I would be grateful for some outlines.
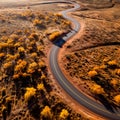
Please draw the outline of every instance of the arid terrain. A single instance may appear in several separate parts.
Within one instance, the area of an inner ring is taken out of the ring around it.
[[[105,3],[101,4],[100,3],[100,1],[96,2],[95,1],[90,3],[88,2],[90,1],[83,2],[82,0],[80,1],[82,8],[72,14],[77,17],[74,17],[79,20],[81,24],[81,31],[72,39],[66,43],[59,53],[60,55],[59,59],[61,68],[64,72],[67,78],[81,91],[85,94],[104,104],[104,100],[105,101],[110,105],[117,107],[119,107],[120,105],[120,89],[119,91],[120,85],[120,14],[119,12],[120,6],[118,3],[112,2],[107,1],[106,5]],[[100,4],[100,5],[100,7],[96,5]]]
[[[43,0],[20,0],[20,3],[15,0],[1,0],[0,3],[0,119],[3,120],[91,120],[102,119],[92,113],[87,115],[88,111],[74,102],[71,97],[66,94],[58,84],[54,78],[51,72],[48,58],[51,48],[54,43],[53,41],[69,32],[72,28],[71,23],[63,18],[60,12],[63,10],[73,7],[71,4],[56,3],[52,4],[40,4],[30,5],[34,2],[40,2]],[[120,4],[117,2],[109,0],[96,0],[92,1],[76,0],[81,6],[81,8],[75,12],[68,14],[78,20],[81,25],[80,31],[66,43],[64,45],[59,52],[58,59],[60,67],[68,80],[79,90],[96,101],[103,103],[103,99],[107,101],[111,106],[120,107],[120,37]]]
[[[72,120],[74,119],[85,119],[81,115],[77,113],[68,106],[66,102],[63,102],[62,98],[56,94],[59,94],[54,90],[55,86],[52,81],[53,80],[49,77],[48,68],[48,59],[47,61],[48,52],[53,44],[52,40],[63,34],[64,34],[71,30],[70,22],[64,19],[58,12],[65,9],[69,6],[63,4],[40,5],[30,6],[28,5],[23,7],[18,5],[17,7],[13,7],[5,4],[5,5],[1,6],[0,13],[0,119],[7,120],[38,120],[38,119],[42,120],[65,119],[67,118]],[[56,8],[56,12],[52,11]]]

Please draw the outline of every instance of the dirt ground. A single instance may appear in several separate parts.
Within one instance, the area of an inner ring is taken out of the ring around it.
[[[108,59],[108,61],[116,60],[119,67],[120,59],[120,53],[119,55],[120,49],[120,35],[119,37],[120,31],[120,13],[118,12],[120,8],[120,4],[116,4],[107,9],[106,5],[104,8],[96,8],[92,6],[94,4],[89,4],[89,6],[86,6],[86,2],[85,4],[81,3],[83,4],[82,9],[77,11],[78,12],[71,14],[77,17],[74,17],[80,22],[81,28],[79,32],[76,36],[72,38],[68,41],[67,42],[60,51],[58,60],[62,70],[65,75],[71,83],[75,85],[77,89],[78,89],[91,98],[98,102],[100,101],[98,99],[94,99],[95,97],[91,91],[91,86],[93,83],[93,81],[89,80],[88,73],[91,70],[96,66],[104,65],[103,64],[104,59]],[[107,73],[106,78],[110,80],[113,78],[117,77],[118,82],[119,80],[119,76],[113,75],[112,77],[111,75]],[[108,101],[112,101],[113,97],[113,92],[110,93],[112,94]],[[114,94],[120,94],[119,90]]]
[[[92,113],[82,106],[78,105],[72,98],[65,93],[53,77],[49,68],[49,63],[48,58],[50,49],[53,44],[49,40],[49,35],[54,31],[66,32],[71,30],[70,26],[63,24],[66,21],[58,14],[54,14],[61,11],[74,6],[63,4],[48,4],[34,5],[30,6],[31,2],[40,2],[43,0],[20,0],[19,2],[16,0],[1,0],[0,3],[0,58],[0,84],[0,99],[1,97],[0,106],[0,119],[9,119],[13,120],[20,119],[26,120],[45,119],[55,119],[60,120],[59,116],[64,108],[68,113],[68,120],[92,120],[96,119],[100,120],[104,119]],[[85,10],[88,9],[92,9],[91,5],[83,4],[81,9],[74,13],[70,13],[81,23],[81,28],[78,34],[67,42],[60,51],[58,59],[62,70],[63,70],[67,78],[81,91],[93,99],[93,95],[88,91],[88,85],[84,80],[79,79],[75,76],[71,77],[69,73],[75,71],[72,69],[66,70],[66,64],[68,62],[65,57],[67,54],[79,52],[77,53],[83,54],[82,61],[84,63],[88,56],[87,55],[92,53],[98,51],[105,56],[110,54],[114,50],[119,50],[119,46],[114,45],[110,46],[99,46],[99,44],[108,43],[109,41],[114,42],[119,42],[120,37],[119,32],[120,28],[119,13],[119,5],[112,6],[111,2],[109,5],[110,8],[101,9]],[[33,90],[31,94],[32,96],[26,103],[25,99],[25,95],[29,89],[25,88],[32,88],[31,90]],[[49,111],[49,116],[42,116],[42,113],[46,107],[46,105]],[[18,69],[15,69],[21,67],[20,74],[15,74]],[[90,59],[91,64],[90,67],[93,67],[95,63],[91,61],[95,59]],[[116,51],[113,56],[119,59],[118,55]],[[98,48],[91,48],[96,49],[89,52],[90,48],[94,46]],[[39,77],[36,77],[34,70],[38,73]],[[82,50],[87,49],[85,53],[80,53]],[[83,70],[87,70],[83,64]],[[18,65],[22,62],[22,67]],[[41,89],[40,85],[44,85]],[[108,52],[109,48],[111,50]],[[16,47],[20,47],[19,49]],[[38,67],[36,67],[36,63]],[[37,111],[36,113],[33,111]]]
[[[69,120],[77,119],[84,120],[88,119],[80,113],[82,112],[78,112],[71,106],[75,104],[68,102],[72,105],[68,105],[67,99],[65,102],[66,97],[61,97],[61,94],[58,94],[62,91],[55,85],[56,83],[52,76],[48,68],[48,61],[47,57],[49,53],[49,51],[53,44],[50,42],[49,37],[55,31],[62,33],[70,31],[70,25],[65,23],[69,22],[62,18],[62,16],[56,13],[72,6],[61,4],[39,5],[31,6],[27,3],[23,3],[21,0],[20,3],[15,3],[14,1],[7,3],[9,1],[1,1],[0,8],[0,56],[0,98],[1,98],[0,105],[0,119],[8,120],[9,119],[13,120],[20,119],[26,120],[45,119],[60,119],[60,115],[64,109],[67,113],[67,116]],[[44,112],[47,108],[49,113],[46,117]]]

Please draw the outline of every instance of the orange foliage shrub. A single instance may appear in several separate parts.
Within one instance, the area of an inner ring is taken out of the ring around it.
[[[38,84],[37,87],[38,90],[43,90],[44,91],[45,90],[44,85],[45,84],[40,83],[42,84]]]
[[[119,75],[120,75],[120,69],[116,69],[116,74]]]
[[[33,22],[34,27],[35,26],[38,26],[42,24],[42,21],[38,20],[40,19],[35,19]]]
[[[8,43],[2,43],[1,41],[0,46],[0,48],[4,48],[8,47]]]
[[[41,80],[45,80],[46,78],[47,77],[43,74],[42,73]]]
[[[10,38],[7,40],[7,42],[9,45],[14,43],[14,40]]]
[[[116,87],[117,83],[118,85],[118,80],[114,78],[110,81],[110,84],[114,87]]]
[[[35,52],[31,53],[30,57],[31,56],[33,58],[37,58],[37,54],[38,53]]]
[[[31,100],[29,99],[34,96],[36,93],[36,89],[32,87],[29,88],[28,86],[26,89],[26,94],[25,92],[24,97],[25,101]]]
[[[94,77],[99,74],[94,70],[93,71],[89,71],[88,74],[90,77]]]
[[[113,65],[117,65],[117,64],[116,60],[111,60],[113,61],[110,61],[109,60],[108,65],[113,66]]]
[[[20,44],[22,43],[18,42],[14,44],[14,47],[20,47],[22,45]]]
[[[11,61],[15,59],[15,56],[10,54],[7,54],[6,57],[6,61]]]
[[[40,68],[42,68],[46,66],[44,62],[42,61],[41,61],[38,63]]]
[[[104,94],[105,92],[103,88],[99,85],[97,84],[93,84],[91,87],[91,91],[95,94]]]
[[[18,50],[18,52],[25,52],[25,49],[23,47],[19,47]]]
[[[5,53],[0,53],[0,58],[3,58],[5,55]]]
[[[29,64],[27,72],[30,73],[36,72],[34,71],[38,68],[38,64],[36,62],[32,62],[34,63]]]
[[[62,110],[59,117],[62,119],[64,119],[64,120],[68,117],[69,113],[66,109],[62,109]]]
[[[12,66],[12,62],[8,62],[7,64],[6,62],[3,66],[4,69],[7,69],[11,67]]]
[[[37,33],[33,33],[29,36],[29,40],[30,38],[34,38],[33,39],[38,41],[39,39],[39,37]]]
[[[114,98],[114,101],[118,104],[120,104],[120,95],[116,95]]]
[[[45,117],[46,118],[51,118],[52,116],[51,110],[49,106],[45,106],[43,110],[41,111],[41,115]]]
[[[16,67],[15,65],[15,71],[16,73],[20,72],[24,70],[27,64],[28,63],[24,60],[19,60],[17,63]]]
[[[62,14],[60,13],[55,13],[54,16],[61,17],[62,17]]]
[[[59,32],[61,31],[57,31],[53,32],[53,33],[49,35],[49,40],[52,41],[63,33]]]
[[[14,74],[13,77],[13,79],[18,79],[20,75],[18,74]]]

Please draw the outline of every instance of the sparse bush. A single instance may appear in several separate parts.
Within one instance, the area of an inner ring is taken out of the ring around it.
[[[40,83],[42,84],[38,84],[37,87],[37,88],[39,91],[42,90],[44,91],[45,90],[44,85],[45,84]]]
[[[112,66],[116,66],[117,64],[116,60],[111,60],[113,61],[109,61],[108,64],[108,65]]]
[[[43,74],[42,73],[41,80],[45,80],[46,78],[47,77]]]
[[[40,68],[45,68],[46,66],[44,62],[42,61],[41,61],[38,63]]]
[[[116,95],[114,98],[114,100],[119,106],[120,104],[120,95]]]
[[[90,77],[94,77],[99,74],[94,70],[93,71],[89,71],[88,74]]]
[[[35,26],[39,26],[42,25],[42,21],[38,20],[40,19],[35,19],[33,22],[34,27]]]
[[[114,78],[109,82],[113,85],[111,86],[116,86],[118,84],[118,80]]]
[[[91,91],[95,94],[99,95],[100,94],[104,94],[105,92],[103,88],[99,85],[95,84],[94,83],[91,87]]]
[[[54,32],[49,35],[49,40],[52,41],[56,39],[54,38],[56,38],[62,34],[60,31],[56,31]]]
[[[116,74],[119,75],[120,75],[120,69],[116,69]]]
[[[51,119],[52,119],[52,115],[51,110],[49,106],[45,106],[43,110],[42,109],[41,114],[44,118]]]
[[[35,71],[36,69],[37,71],[38,65],[36,62],[31,62],[33,63],[29,64],[27,72],[30,73],[34,73]]]
[[[5,53],[0,53],[0,61],[5,55]]]
[[[62,14],[60,13],[55,13],[54,16],[61,17],[62,17]]]
[[[26,90],[26,94],[25,92],[24,97],[25,101],[31,100],[29,99],[34,96],[35,96],[36,92],[36,89],[32,87],[28,88],[27,86]]]
[[[25,68],[27,64],[28,63],[24,60],[18,60],[17,65],[15,67],[15,71],[14,69],[15,73],[19,73],[23,71],[24,71]]]
[[[7,62],[9,63],[5,63],[3,66],[4,69],[8,69],[12,66],[12,62]]]
[[[31,38],[32,38],[36,40],[37,41],[39,41],[39,37],[37,33],[33,33],[28,37]]]
[[[69,113],[66,109],[62,109],[62,110],[59,116],[60,118],[61,119],[66,120],[69,115]]]
[[[18,50],[18,52],[23,53],[21,52],[25,52],[25,49],[23,47],[19,47]]]

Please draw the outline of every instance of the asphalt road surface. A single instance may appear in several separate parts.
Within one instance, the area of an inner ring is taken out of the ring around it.
[[[0,7],[16,7],[28,5],[38,5],[43,4],[60,3],[67,3],[75,5],[73,6],[75,7],[61,12],[64,18],[69,20],[70,21],[74,24],[74,27],[72,31],[67,34],[63,37],[55,41],[50,53],[49,60],[51,70],[55,78],[64,90],[74,99],[80,104],[84,106],[93,112],[98,114],[106,118],[113,120],[120,120],[120,109],[116,109],[113,107],[107,104],[101,104],[94,101],[88,97],[83,94],[74,87],[67,79],[62,72],[58,64],[57,57],[58,59],[58,53],[61,48],[62,45],[79,31],[80,27],[79,21],[78,23],[74,18],[73,18],[67,15],[68,12],[73,12],[79,8],[81,7],[76,3],[67,1],[68,0],[61,1],[55,0],[57,1],[47,1],[39,2],[39,0],[5,0],[1,0],[0,3]]]

